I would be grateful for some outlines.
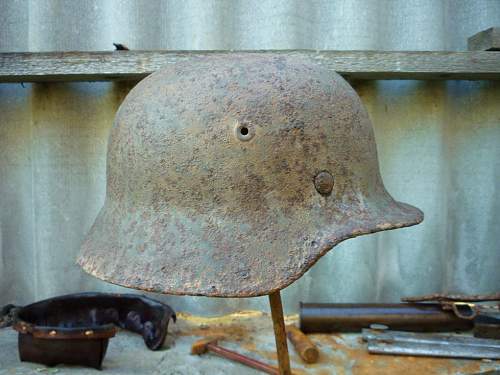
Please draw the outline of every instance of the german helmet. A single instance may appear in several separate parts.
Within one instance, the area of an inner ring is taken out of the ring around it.
[[[107,158],[107,189],[105,203],[82,246],[79,262],[85,271],[101,279],[127,287],[168,294],[231,297],[246,297],[270,294],[287,286],[300,277],[329,250],[341,241],[364,234],[418,224],[423,218],[422,212],[415,207],[395,201],[385,189],[380,175],[372,125],[359,97],[344,79],[306,57],[259,53],[237,54],[207,54],[194,57],[182,57],[141,81],[127,96],[118,111],[110,134]]]

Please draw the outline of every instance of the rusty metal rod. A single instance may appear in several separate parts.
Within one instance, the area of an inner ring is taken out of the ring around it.
[[[300,303],[300,328],[304,333],[335,332],[359,332],[363,328],[367,328],[374,323],[383,324],[392,329],[424,332],[429,331],[444,331],[467,330],[472,329],[473,321],[458,318],[452,311],[443,311],[439,304],[413,304],[409,303],[391,304],[334,304]]]
[[[208,350],[220,356],[240,363],[272,375],[279,375],[278,369],[266,364],[243,355],[224,348],[219,346],[214,343],[210,343],[206,346]]]
[[[274,329],[277,351],[279,367],[279,375],[292,375],[287,344],[287,338],[284,321],[281,298],[279,290],[269,295],[269,298]]]

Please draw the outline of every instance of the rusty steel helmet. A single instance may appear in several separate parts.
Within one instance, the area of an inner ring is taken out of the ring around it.
[[[386,191],[380,176],[373,130],[366,111],[356,93],[343,78],[305,57],[245,53],[239,54],[210,54],[181,58],[143,80],[129,93],[118,111],[109,139],[107,166],[107,191],[105,203],[82,246],[79,262],[87,272],[101,279],[127,287],[169,294],[232,297],[247,297],[269,294],[287,286],[304,274],[326,252],[343,240],[369,233],[414,225],[422,221],[424,215],[417,208],[395,201]]]

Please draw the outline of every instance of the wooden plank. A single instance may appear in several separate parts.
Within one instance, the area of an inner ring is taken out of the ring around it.
[[[243,54],[256,52],[308,56],[330,69],[339,73],[350,79],[418,79],[431,80],[435,79],[500,80],[500,52],[392,52],[370,51],[322,51],[300,50],[281,50],[279,51],[243,51],[239,52],[221,51],[138,51],[82,52],[18,53],[0,53],[0,82],[36,82],[59,81],[105,81],[135,79],[140,79],[168,64],[185,59],[213,54],[241,53]]]
[[[468,39],[468,51],[500,51],[500,27],[493,27],[475,34]]]

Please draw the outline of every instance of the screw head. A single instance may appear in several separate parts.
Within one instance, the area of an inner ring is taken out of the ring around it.
[[[92,330],[88,330],[83,333],[87,336],[89,336],[93,335],[93,331]]]
[[[333,189],[334,183],[334,179],[332,175],[327,171],[321,171],[315,176],[314,180],[314,184],[316,189],[319,193],[323,195],[327,195],[330,194]]]
[[[54,330],[53,330],[49,332],[50,337],[51,336],[54,336],[58,333]]]

